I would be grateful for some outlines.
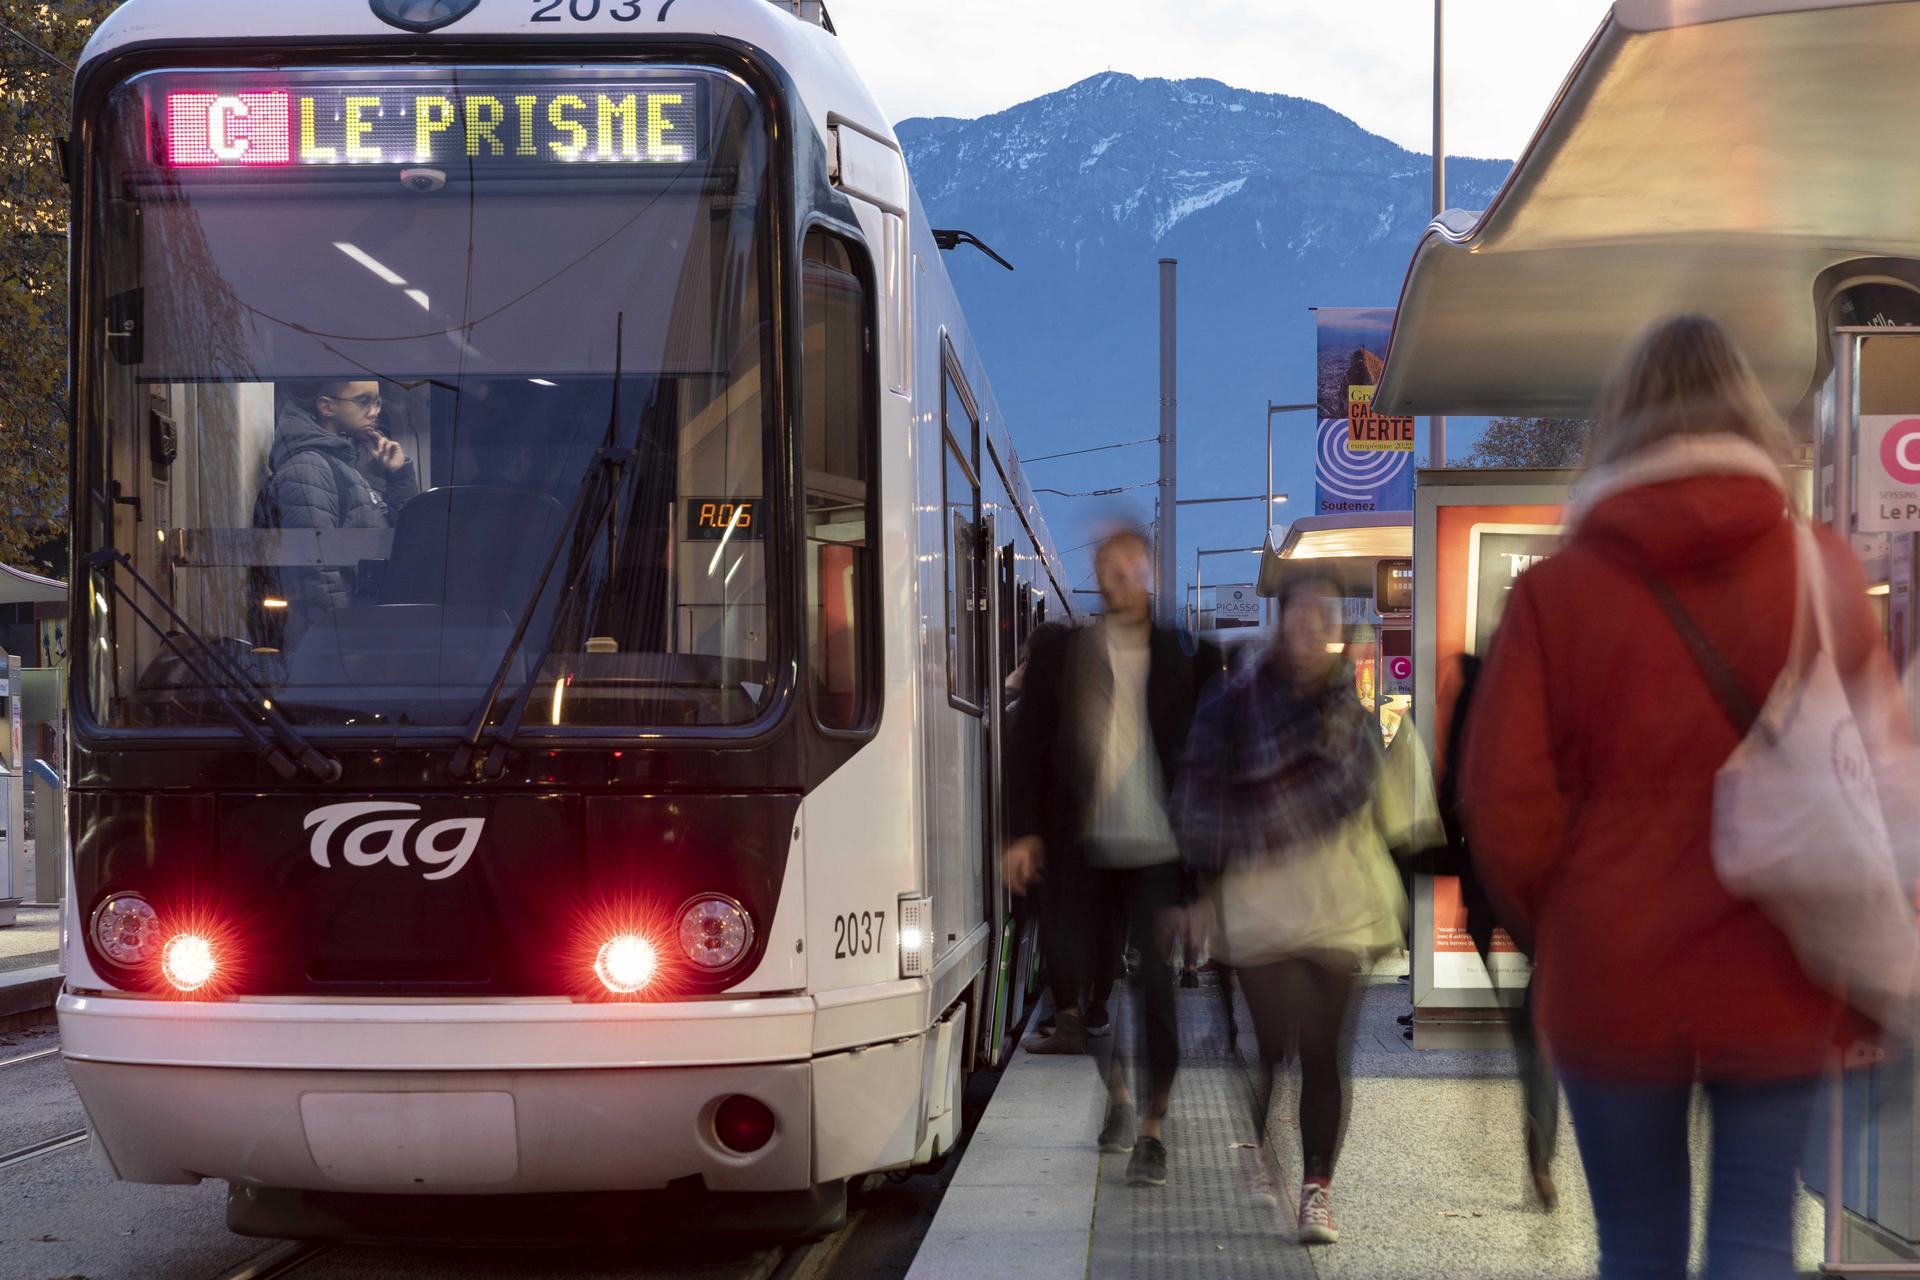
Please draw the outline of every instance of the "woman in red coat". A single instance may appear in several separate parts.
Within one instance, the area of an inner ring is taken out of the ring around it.
[[[1686,1276],[1689,1242],[1688,1104],[1699,1081],[1714,1113],[1708,1278],[1763,1280],[1792,1276],[1792,1206],[1818,1075],[1831,1061],[1845,1010],[1804,974],[1785,935],[1754,906],[1731,896],[1714,874],[1709,839],[1715,774],[1741,739],[1649,585],[1664,582],[1759,706],[1786,664],[1797,599],[1793,516],[1781,465],[1789,440],[1731,339],[1713,320],[1687,316],[1654,325],[1633,348],[1605,391],[1564,548],[1516,583],[1476,699],[1464,759],[1465,816],[1480,873],[1514,929],[1533,934],[1538,1021],[1562,1072],[1598,1221],[1603,1278]],[[1819,535],[1836,609],[1835,658],[1867,731],[1910,736],[1859,565],[1840,538]]]

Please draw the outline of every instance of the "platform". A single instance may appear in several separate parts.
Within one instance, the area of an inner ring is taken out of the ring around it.
[[[15,925],[0,929],[0,1028],[41,1017],[49,1017],[62,983],[58,908],[22,906]]]
[[[1017,1051],[964,1157],[908,1280],[992,1276],[1138,1280],[1278,1277],[1290,1280],[1574,1280],[1595,1274],[1594,1224],[1567,1121],[1555,1167],[1562,1204],[1549,1215],[1533,1197],[1523,1150],[1520,1092],[1510,1051],[1417,1051],[1403,1039],[1394,1018],[1408,1011],[1407,987],[1387,977],[1366,987],[1356,1023],[1349,1128],[1333,1192],[1341,1243],[1307,1250],[1293,1242],[1292,1221],[1300,1162],[1292,1080],[1276,1089],[1268,1130],[1273,1167],[1280,1171],[1279,1207],[1258,1204],[1251,1079],[1256,1063],[1249,1020],[1241,1007],[1239,1051],[1229,1054],[1217,987],[1180,991],[1183,1062],[1166,1131],[1171,1176],[1167,1188],[1131,1188],[1125,1182],[1126,1156],[1096,1153],[1103,1101],[1093,1060],[1038,1057]],[[1814,1275],[1820,1250],[1820,1202],[1803,1193],[1798,1224],[1802,1271]],[[1705,1115],[1697,1119],[1696,1152],[1705,1149]]]

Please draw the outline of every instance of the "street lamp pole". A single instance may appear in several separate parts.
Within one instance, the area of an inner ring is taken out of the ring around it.
[[[1266,444],[1267,448],[1266,471],[1267,505],[1265,509],[1262,534],[1264,555],[1264,544],[1270,540],[1273,524],[1276,496],[1274,490],[1274,433],[1273,422],[1276,415],[1293,412],[1317,411],[1318,404],[1276,404],[1270,401],[1267,405],[1266,426]],[[1267,607],[1268,625],[1273,623],[1273,605],[1271,601]]]

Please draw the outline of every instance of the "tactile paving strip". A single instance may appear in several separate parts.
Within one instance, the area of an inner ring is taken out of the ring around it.
[[[1127,1155],[1102,1156],[1088,1275],[1095,1280],[1266,1280],[1312,1280],[1315,1273],[1306,1251],[1292,1240],[1293,1174],[1280,1173],[1279,1207],[1254,1202],[1261,1181],[1254,1143],[1251,1077],[1256,1062],[1250,1018],[1241,1004],[1239,1055],[1228,1054],[1219,991],[1209,986],[1178,992],[1183,1056],[1165,1132],[1169,1153],[1169,1182],[1163,1188],[1137,1188],[1126,1185]],[[1273,1134],[1275,1147],[1285,1147],[1290,1126]],[[1133,1042],[1124,1023],[1115,1029],[1129,1048]],[[1276,1100],[1275,1115],[1285,1115],[1288,1102]],[[1294,1164],[1298,1158],[1285,1149],[1275,1153]]]

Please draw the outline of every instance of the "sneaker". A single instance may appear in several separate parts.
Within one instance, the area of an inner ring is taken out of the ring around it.
[[[1099,1136],[1099,1150],[1103,1153],[1126,1153],[1132,1151],[1136,1146],[1135,1109],[1131,1104],[1111,1104],[1108,1109],[1105,1121]]]
[[[1127,1168],[1127,1183],[1131,1186],[1163,1187],[1167,1182],[1167,1153],[1164,1143],[1159,1139],[1141,1135],[1137,1140]]]
[[[1325,1183],[1309,1182],[1302,1186],[1298,1222],[1298,1241],[1302,1244],[1332,1244],[1338,1242],[1339,1234],[1331,1214],[1330,1189]]]
[[[1029,1054],[1051,1055],[1077,1055],[1086,1053],[1086,1036],[1081,1016],[1078,1011],[1058,1013],[1055,1028],[1047,1035],[1030,1038],[1024,1046]]]
[[[1112,1034],[1112,1022],[1110,1012],[1105,1004],[1094,1004],[1089,1006],[1084,1016],[1084,1026],[1085,1034],[1090,1037],[1102,1037]]]
[[[1041,1037],[1050,1036],[1056,1030],[1056,1020],[1053,1014],[1049,1013],[1035,1024],[1033,1031],[1035,1035]]]

